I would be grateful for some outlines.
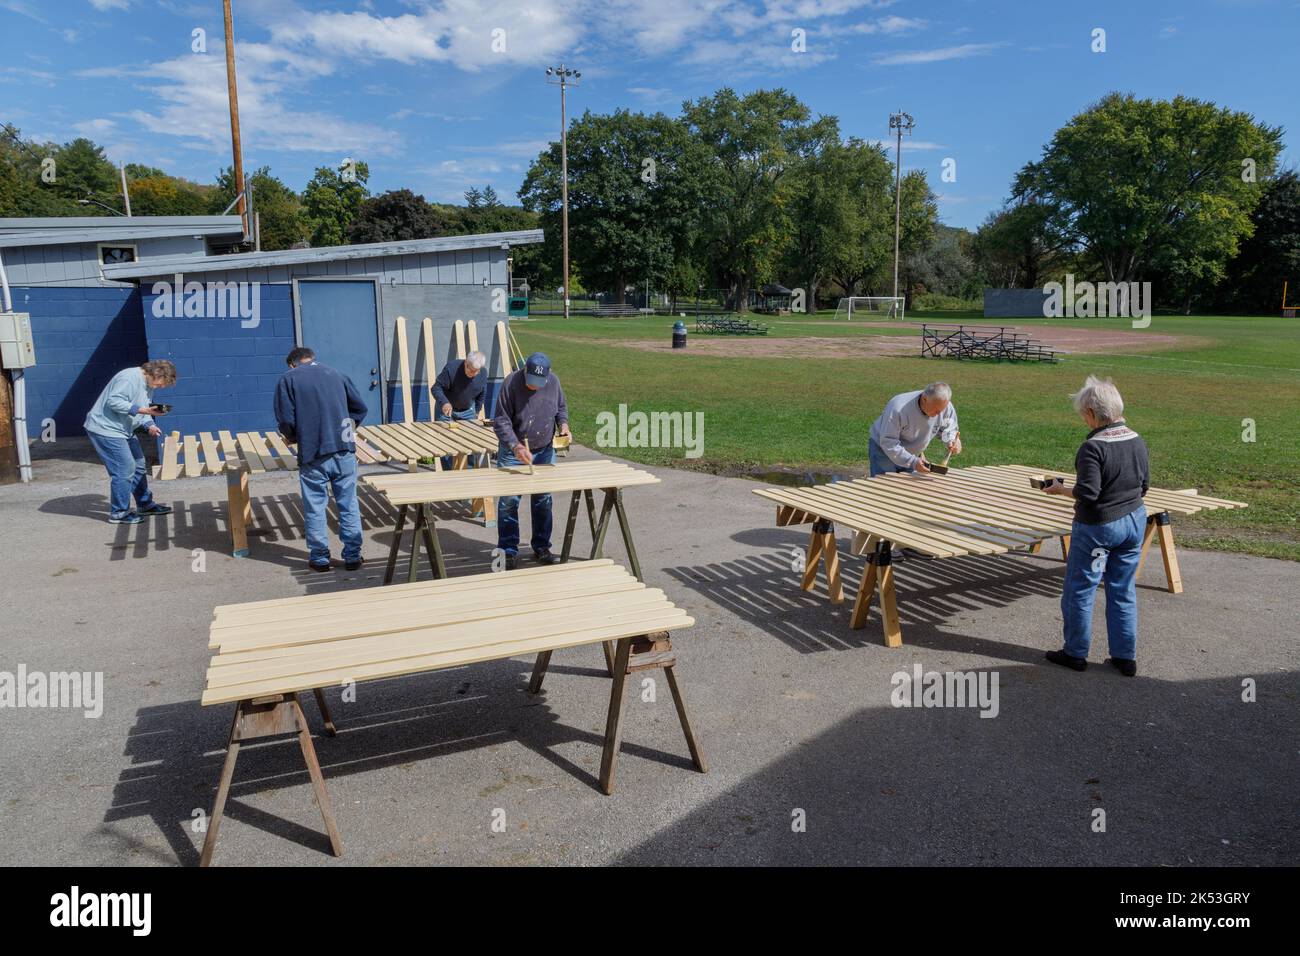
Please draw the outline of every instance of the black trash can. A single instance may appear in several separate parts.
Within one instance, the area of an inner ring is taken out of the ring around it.
[[[677,349],[686,347],[687,341],[687,330],[684,322],[677,320],[673,327],[672,348]]]

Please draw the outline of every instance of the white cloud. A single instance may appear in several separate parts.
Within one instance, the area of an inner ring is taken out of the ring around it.
[[[417,12],[384,17],[364,10],[355,12],[287,10],[268,23],[272,38],[277,44],[311,48],[325,53],[361,59],[398,61],[402,63],[447,62],[470,72],[505,63],[540,63],[574,47],[582,38],[582,19],[568,15],[560,0],[506,0],[488,7],[473,0],[442,0]]]
[[[129,5],[129,0],[89,0],[90,4],[98,11],[119,10],[126,10]]]
[[[252,163],[257,152],[300,151],[364,151],[372,155],[392,152],[399,138],[391,131],[366,123],[355,122],[318,110],[295,110],[290,104],[291,97],[317,78],[331,73],[333,67],[325,60],[264,44],[247,42],[239,44],[238,87],[241,128],[246,152]],[[218,46],[205,55],[188,54],[136,68],[101,68],[82,71],[82,75],[134,77],[149,81],[146,88],[160,103],[152,109],[135,109],[119,115],[133,120],[151,133],[175,137],[192,147],[226,149],[230,142],[224,48]]]
[[[981,43],[961,45],[937,49],[903,52],[879,55],[874,58],[874,62],[879,65],[902,65],[938,62],[985,55],[1000,47],[1004,43]]]

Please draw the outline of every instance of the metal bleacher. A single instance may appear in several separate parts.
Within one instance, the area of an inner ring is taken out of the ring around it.
[[[1059,362],[1058,352],[1012,327],[964,326],[934,326],[926,324],[922,327],[921,357],[947,357],[960,359],[989,359],[997,361],[1028,361]]]
[[[759,324],[745,319],[741,319],[731,315],[708,315],[696,314],[696,332],[715,334],[752,335],[768,335],[769,326]]]

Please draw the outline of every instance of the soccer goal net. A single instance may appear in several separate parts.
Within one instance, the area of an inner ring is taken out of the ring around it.
[[[851,320],[856,317],[898,319],[904,318],[904,297],[859,296],[840,298],[834,318]]]

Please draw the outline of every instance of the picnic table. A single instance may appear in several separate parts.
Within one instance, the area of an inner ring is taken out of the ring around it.
[[[418,553],[422,541],[435,578],[447,576],[432,507],[434,503],[467,499],[570,492],[571,496],[560,560],[567,561],[571,553],[579,506],[584,496],[593,542],[590,558],[600,558],[611,515],[616,515],[634,576],[642,578],[622,495],[625,487],[656,483],[661,480],[648,472],[606,459],[531,466],[526,465],[437,473],[395,473],[364,476],[363,481],[381,493],[398,511],[384,584],[390,583],[395,573],[404,528],[410,511],[414,511],[407,581],[416,581],[419,572]],[[596,489],[605,492],[598,519],[594,498]]]
[[[1025,548],[1037,554],[1046,539],[1060,538],[1063,561],[1068,553],[1073,516],[1073,498],[1046,495],[1030,485],[1031,476],[1056,476],[1072,487],[1074,474],[1018,465],[951,468],[947,475],[900,473],[801,488],[760,487],[753,493],[777,503],[777,526],[812,523],[801,588],[812,591],[820,565],[824,563],[830,601],[839,604],[844,600],[834,528],[836,522],[854,531],[851,553],[866,556],[868,564],[860,583],[850,619],[852,629],[863,628],[874,593],[879,590],[885,642],[888,647],[902,646],[891,559],[894,546],[906,547],[932,558],[998,554]],[[1197,494],[1196,490],[1180,491],[1150,488],[1144,499],[1147,517],[1138,574],[1154,539],[1159,541],[1169,592],[1181,594],[1183,587],[1172,532],[1172,515],[1190,515],[1205,510],[1245,508],[1246,504]]]
[[[249,479],[252,474],[297,470],[296,446],[274,431],[233,433],[223,430],[183,436],[174,431],[166,437],[160,463],[153,470],[154,477],[163,481],[225,474],[227,482],[227,518],[232,540],[232,553],[236,558],[249,555],[248,532],[254,524],[249,493]],[[406,464],[413,472],[422,458],[434,458],[434,469],[441,470],[440,457],[451,456],[453,470],[465,469],[471,457],[490,453],[497,448],[497,437],[489,424],[468,420],[453,428],[446,422],[395,423],[358,427],[355,437],[356,458],[360,464],[385,463]],[[482,503],[486,523],[494,521],[491,501]]]
[[[598,560],[463,577],[216,607],[208,645],[213,652],[201,701],[205,706],[235,703],[233,725],[199,864],[210,866],[240,747],[246,742],[272,736],[297,735],[334,856],[342,855],[341,840],[299,693],[313,691],[329,736],[337,731],[321,689],[340,684],[397,677],[494,660],[537,654],[528,692],[538,694],[553,650],[613,641],[617,646],[599,777],[601,791],[612,795],[622,730],[622,708],[628,674],[655,668],[664,671],[694,765],[701,772],[708,772],[677,681],[669,631],[694,625],[689,615],[610,560]]]

